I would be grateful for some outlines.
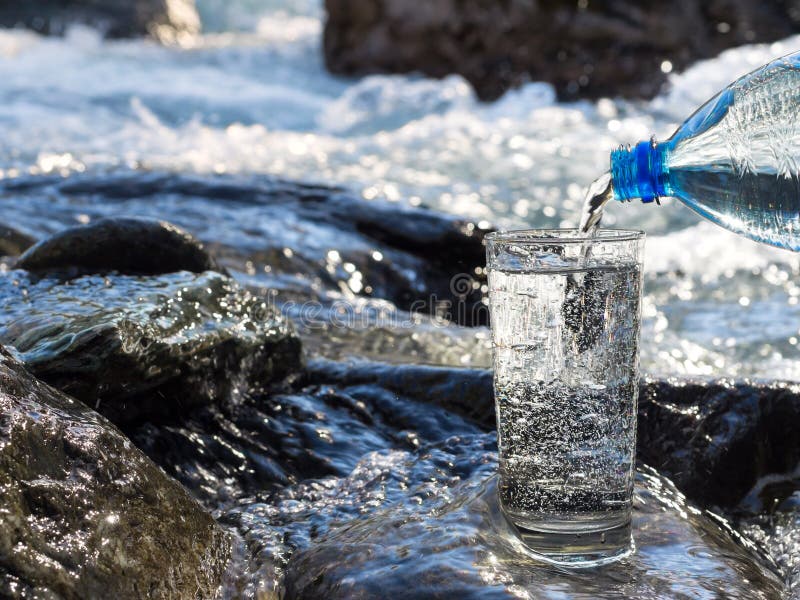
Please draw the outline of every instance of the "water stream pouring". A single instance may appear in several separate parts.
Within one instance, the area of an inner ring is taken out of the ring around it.
[[[587,196],[580,228],[589,233],[598,226],[604,204],[611,199],[626,201],[638,198],[647,203],[666,197],[675,197],[703,217],[734,232],[764,243],[796,251],[800,249],[800,57],[798,52],[773,61],[734,82],[711,99],[691,116],[668,141],[658,142],[654,139],[618,149],[611,154],[610,186],[606,174],[594,183]]]

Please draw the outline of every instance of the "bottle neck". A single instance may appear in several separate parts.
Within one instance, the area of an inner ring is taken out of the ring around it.
[[[634,148],[622,147],[611,153],[611,169],[613,190],[615,199],[619,201],[626,201],[638,198],[646,204],[662,197],[671,195],[671,187],[668,180],[669,169],[666,165],[666,159],[669,148],[669,142],[658,144],[654,139],[638,143]]]

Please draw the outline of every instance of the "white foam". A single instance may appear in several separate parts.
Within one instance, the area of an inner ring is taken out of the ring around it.
[[[645,262],[648,272],[655,273],[680,271],[685,274],[701,276],[707,279],[716,279],[727,273],[739,271],[751,271],[765,269],[771,265],[785,265],[794,269],[800,268],[800,258],[798,254],[754,242],[725,230],[709,222],[703,221],[693,226],[661,236],[649,236],[646,243]]]

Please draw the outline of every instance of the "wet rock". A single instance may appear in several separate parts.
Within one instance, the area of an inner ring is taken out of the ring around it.
[[[420,365],[399,365],[362,361],[340,362],[319,359],[309,362],[305,375],[305,382],[341,386],[375,386],[404,396],[415,401],[439,406],[469,419],[485,428],[494,428],[495,418],[492,372],[488,370],[455,368]]]
[[[581,576],[548,569],[521,554],[496,516],[488,519],[474,506],[491,504],[493,493],[478,490],[496,470],[492,378],[489,370],[313,360],[289,388],[266,397],[253,395],[232,406],[208,406],[193,412],[182,423],[165,426],[147,423],[128,429],[131,439],[241,535],[246,547],[245,589],[267,593],[285,589],[299,597],[372,596],[381,575],[388,586],[386,593],[409,597],[508,594],[508,586],[518,585],[528,590],[562,589],[567,596],[602,597],[603,586],[613,590],[632,589],[634,598],[691,596],[690,590],[718,588],[730,596],[780,598],[780,582],[773,575],[768,553],[788,578],[792,571],[772,529],[755,532],[764,537],[761,550],[686,501],[670,483],[646,469],[640,472],[636,539],[641,553],[605,578],[605,570]],[[638,451],[666,464],[675,447],[658,445]],[[651,397],[643,390],[643,422]],[[492,554],[499,560],[490,564],[475,559]],[[671,426],[666,416],[656,426],[667,429]],[[359,531],[359,542],[350,537],[350,531]],[[413,548],[406,558],[403,548]]]
[[[337,379],[316,363],[289,388],[265,397],[252,394],[235,405],[207,406],[194,411],[178,424],[163,426],[148,423],[126,429],[133,441],[147,454],[209,506],[239,498],[268,494],[277,488],[308,479],[347,476],[361,459],[372,452],[396,449],[412,451],[425,441],[440,441],[448,437],[481,432],[479,428],[431,401],[440,385],[444,394],[466,388],[456,381],[437,381],[434,372],[427,379],[416,369],[407,370],[408,380],[401,374],[397,380],[372,378],[369,372],[343,375],[350,367],[341,366],[342,379]]]
[[[16,256],[22,253],[35,243],[36,240],[22,232],[4,225],[0,225],[0,256]]]
[[[435,507],[418,507],[416,511],[393,507],[356,520],[348,526],[337,529],[294,556],[288,566],[285,583],[287,596],[295,598],[345,597],[352,598],[390,597],[395,598],[506,598],[524,591],[537,597],[584,598],[659,598],[690,597],[699,590],[710,590],[723,597],[760,598],[782,598],[783,586],[770,569],[739,544],[729,532],[686,501],[671,483],[648,469],[638,474],[633,525],[638,551],[619,563],[597,569],[562,569],[547,565],[526,554],[498,508],[494,477],[487,482],[469,480],[453,491],[454,501]]]
[[[228,538],[210,516],[186,492],[140,452],[111,424],[81,403],[36,380],[4,350],[0,349],[0,542],[0,596],[11,598],[63,598],[214,597],[220,585],[230,550]]]
[[[159,276],[89,275],[66,279],[54,276],[34,277],[24,271],[12,271],[0,278],[0,341],[14,348],[30,370],[40,378],[89,404],[114,422],[124,424],[146,418],[155,421],[182,420],[191,409],[215,402],[235,402],[242,391],[255,392],[300,367],[300,343],[287,322],[265,301],[249,294],[226,276],[212,272],[196,274],[184,271]]]
[[[249,396],[236,406],[208,407],[190,413],[182,424],[169,426],[146,424],[127,429],[134,443],[180,481],[224,523],[237,531],[245,543],[240,587],[245,590],[242,596],[271,597],[281,592],[284,565],[294,551],[307,548],[316,537],[363,514],[399,502],[416,503],[448,494],[449,488],[465,477],[487,475],[497,469],[494,460],[495,436],[443,408],[420,402],[379,384],[330,385],[299,380],[291,389],[267,397]]]
[[[421,72],[438,78],[456,72],[471,82],[482,100],[496,99],[511,87],[530,80],[553,83],[561,99],[609,97],[652,97],[660,91],[666,79],[664,60],[679,71],[699,59],[714,56],[724,49],[748,43],[776,41],[800,31],[800,14],[793,2],[756,3],[745,0],[690,1],[667,3],[654,1],[578,2],[571,0],[544,2],[524,2],[485,0],[430,0],[422,6],[414,0],[326,0],[328,15],[324,38],[325,61],[331,71],[343,74]]]
[[[76,23],[85,24],[96,27],[110,37],[126,37],[148,35],[167,41],[182,35],[193,34],[200,32],[200,19],[193,0],[31,0],[24,2],[3,2],[0,6],[0,26],[7,27],[23,26],[42,33],[61,35],[69,25]]]
[[[671,477],[682,491],[703,505],[758,512],[768,509],[798,488],[789,480],[787,485],[762,489],[759,480],[793,472],[800,463],[800,437],[796,425],[800,420],[800,388],[797,384],[709,381],[654,380],[642,382],[639,405],[638,451],[640,457]]]
[[[168,222],[134,218],[105,218],[86,225],[69,228],[43,240],[27,250],[17,261],[16,267],[30,271],[39,272],[66,271],[84,273],[98,273],[113,271],[124,274],[154,275],[182,271],[197,273],[205,271],[217,271],[224,272],[204,249],[202,245],[189,234]]]
[[[93,220],[111,215],[159,218],[162,214],[200,239],[220,264],[236,272],[237,278],[262,295],[276,290],[282,302],[291,301],[298,312],[309,299],[329,306],[337,301],[342,309],[361,297],[386,299],[401,310],[437,314],[464,325],[485,324],[489,315],[480,290],[484,275],[475,271],[485,263],[483,240],[485,230],[473,222],[422,208],[408,208],[398,203],[365,201],[341,189],[254,176],[214,177],[134,172],[108,175],[21,178],[0,182],[0,205],[13,205],[17,219],[43,238],[57,232],[59,226],[72,226],[80,214]]]

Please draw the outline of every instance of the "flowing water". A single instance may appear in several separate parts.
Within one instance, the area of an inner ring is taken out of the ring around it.
[[[672,77],[672,90],[648,103],[606,99],[595,102],[558,103],[549,84],[531,82],[492,104],[481,104],[461,77],[430,80],[414,76],[371,76],[350,81],[326,73],[320,49],[323,16],[321,2],[309,0],[199,0],[206,33],[179,46],[160,46],[144,40],[105,41],[93,30],[74,27],[65,38],[44,38],[21,30],[0,30],[0,175],[7,185],[24,176],[68,177],[79,173],[103,183],[110,172],[125,171],[146,190],[150,173],[272,175],[346,185],[365,198],[428,206],[501,227],[577,227],[586,185],[608,166],[609,149],[654,135],[662,138],[718,89],[745,72],[797,46],[800,37],[771,45],[738,48]],[[445,411],[419,405],[387,389],[379,395],[356,384],[344,391],[324,386],[289,394],[246,412],[247,421],[212,435],[187,425],[161,433],[179,448],[221,453],[230,464],[242,460],[241,473],[275,473],[276,485],[237,490],[238,468],[222,475],[211,465],[172,471],[198,495],[222,522],[241,533],[252,580],[242,584],[249,593],[277,590],[291,555],[357,517],[383,509],[417,516],[425,525],[451,510],[468,519],[459,506],[485,505],[480,487],[497,468],[494,436]],[[656,374],[748,376],[800,380],[800,260],[793,254],[746,241],[705,222],[675,202],[662,206],[620,205],[603,217],[604,226],[647,230],[642,321],[641,369]],[[452,559],[449,581],[457,580],[466,564],[476,568],[476,586],[504,585],[523,598],[514,580],[548,586],[552,597],[611,589],[631,597],[712,597],[721,589],[747,597],[773,597],[774,577],[751,567],[746,553],[659,477],[641,472],[637,502],[652,520],[640,517],[641,552],[607,576],[542,571],[504,546],[508,538],[468,524],[454,530],[472,543],[485,536],[487,552]],[[333,254],[343,238],[286,229],[287,247],[278,258],[258,254],[276,232],[258,218],[260,207],[238,198],[215,199],[212,187],[192,198],[165,192],[120,201],[119,187],[89,199],[43,189],[25,192],[23,184],[0,202],[0,221],[36,238],[109,214],[135,214],[175,221],[233,257],[235,276],[252,288],[277,281],[252,266],[266,260],[292,260],[291,247],[309,246],[327,256],[321,270],[343,274],[343,296],[357,304],[357,268]],[[368,356],[391,361],[485,367],[491,363],[489,330],[417,323],[405,327],[375,326],[368,318],[361,326],[316,332],[320,343],[306,345],[311,354]],[[304,476],[279,471],[270,455],[236,449],[242,433],[265,428],[264,438],[284,445],[277,454],[306,469]],[[780,541],[788,571],[796,568],[799,543]],[[301,276],[280,281],[288,288],[313,289],[317,281]],[[405,555],[431,532],[424,529],[397,553]],[[632,591],[626,578],[634,571],[648,584]],[[646,579],[667,563],[673,574],[665,580]],[[584,226],[591,227],[602,206],[597,200]],[[686,589],[686,580],[700,581],[702,588]],[[741,591],[752,582],[766,592]],[[142,445],[154,436],[148,429],[141,434]],[[603,201],[603,188],[590,195]]]
[[[434,80],[411,76],[374,76],[352,80],[333,77],[325,72],[320,50],[323,15],[321,2],[306,0],[237,1],[227,3],[199,2],[207,33],[180,46],[163,47],[141,40],[107,42],[91,30],[75,28],[63,39],[42,38],[25,31],[0,31],[0,68],[4,84],[0,90],[0,169],[5,178],[29,172],[57,174],[125,167],[203,173],[267,173],[347,184],[367,198],[427,205],[504,227],[577,227],[585,189],[597,174],[607,170],[610,149],[655,135],[662,140],[713,93],[743,73],[797,46],[797,40],[735,49],[671,77],[672,90],[648,103],[609,99],[592,102],[558,103],[549,84],[531,82],[492,104],[480,104],[461,77]],[[695,375],[719,374],[800,379],[798,348],[800,337],[800,262],[796,255],[750,242],[703,221],[678,203],[667,200],[660,206],[633,203],[617,206],[604,217],[603,226],[643,229],[648,233],[644,297],[642,364],[646,372]],[[486,337],[466,341],[460,333],[459,353],[448,352],[460,364],[487,364]],[[57,217],[15,207],[15,222],[35,232],[43,222],[52,229],[58,226]],[[226,222],[213,235],[230,235]]]
[[[594,181],[588,188],[586,193],[578,226],[579,230],[588,236],[592,236],[596,230],[600,227],[606,205],[613,197],[613,192],[612,181],[610,172],[607,172]]]

